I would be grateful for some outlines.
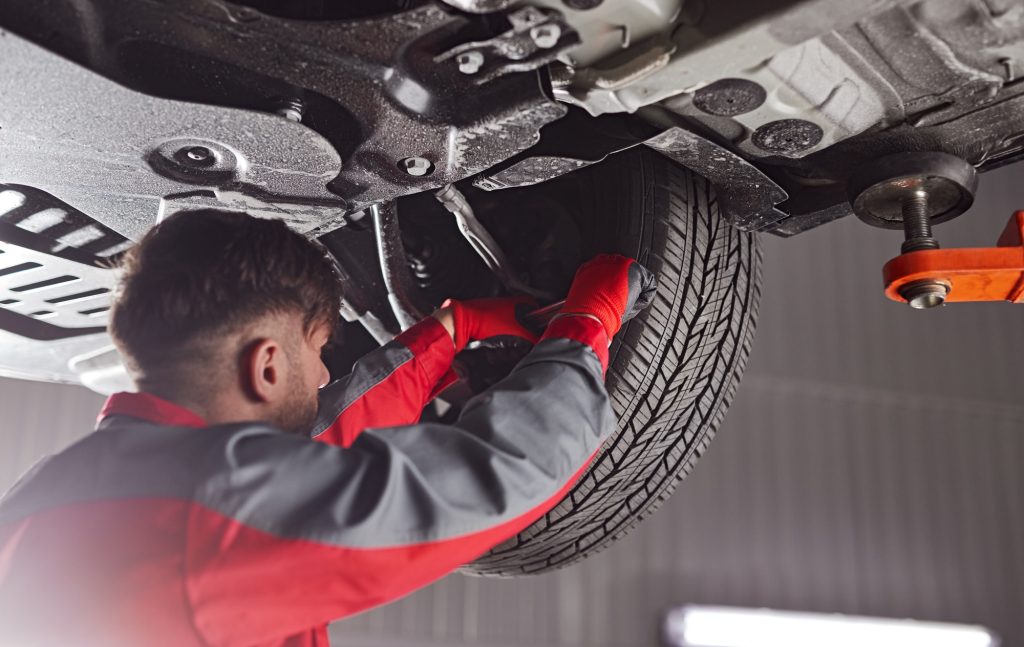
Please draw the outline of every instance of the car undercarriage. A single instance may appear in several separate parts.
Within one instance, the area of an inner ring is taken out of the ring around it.
[[[325,246],[345,281],[345,348],[332,357],[332,369],[342,373],[360,353],[391,338],[447,298],[526,292],[543,304],[558,303],[578,263],[595,252],[613,250],[673,266],[668,313],[616,347],[628,409],[649,401],[657,376],[629,373],[658,363],[678,339],[664,391],[700,409],[693,424],[666,413],[659,438],[679,438],[680,454],[643,501],[659,501],[692,465],[724,410],[745,359],[759,290],[756,234],[791,236],[853,214],[864,178],[897,154],[902,173],[961,177],[956,207],[931,214],[931,225],[961,215],[971,203],[974,174],[1017,161],[1024,152],[1024,4],[1011,0],[768,0],[757,2],[690,0],[367,0],[333,3],[322,0],[0,0],[0,374],[82,384],[104,392],[125,388],[127,377],[104,329],[119,255],[163,219],[179,211],[213,207],[280,219]],[[516,349],[488,348],[463,360],[474,379],[452,403],[481,390],[517,357]],[[562,560],[555,546],[532,562],[516,544],[515,568],[530,572],[562,564],[622,534],[618,525],[593,540]],[[724,363],[708,364],[697,340],[711,319],[732,321],[712,345]],[[902,215],[877,218],[857,209],[868,225],[903,228]],[[509,574],[508,562],[497,560],[480,572]],[[606,240],[592,232],[600,221],[618,234]],[[720,292],[731,290],[740,306],[726,306]]]

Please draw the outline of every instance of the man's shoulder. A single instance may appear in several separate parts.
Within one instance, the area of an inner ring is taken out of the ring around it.
[[[58,453],[39,460],[0,500],[0,525],[55,507],[102,501],[159,498],[189,498],[196,487],[224,464],[233,446],[248,437],[281,434],[272,427],[258,423],[245,423],[204,427],[172,426],[121,416],[104,419],[99,428]]]

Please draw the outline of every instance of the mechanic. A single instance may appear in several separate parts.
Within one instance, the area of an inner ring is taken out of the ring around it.
[[[424,407],[451,379],[452,358],[471,341],[503,334],[537,340],[514,317],[519,298],[452,302],[358,362],[350,375],[331,384],[320,354],[337,322],[342,287],[328,258],[314,244],[277,221],[208,209],[174,215],[153,228],[125,257],[109,328],[139,392],[111,395],[100,414],[96,432],[35,466],[0,502],[0,645],[327,646],[326,623],[398,598],[451,572],[536,521],[563,497],[615,426],[603,380],[611,337],[651,299],[654,277],[632,259],[602,255],[580,267],[561,313],[508,377],[467,404],[455,424],[417,423]]]

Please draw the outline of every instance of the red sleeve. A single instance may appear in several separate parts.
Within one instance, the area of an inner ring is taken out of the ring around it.
[[[548,326],[541,340],[561,338],[569,339],[579,342],[592,349],[599,359],[603,372],[607,371],[609,360],[609,350],[610,342],[604,327],[597,318],[585,315],[568,314],[557,317]]]
[[[454,345],[450,335],[441,323],[432,317],[427,317],[400,335],[390,343],[372,352],[358,362],[350,375],[321,390],[319,423],[312,436],[320,442],[349,447],[364,429],[412,424],[418,422],[424,407],[440,392],[456,379],[450,367],[454,356]]]

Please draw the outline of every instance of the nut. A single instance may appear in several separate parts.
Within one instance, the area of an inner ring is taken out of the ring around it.
[[[546,24],[533,27],[530,31],[530,37],[539,48],[545,49],[549,49],[556,46],[561,35],[561,28],[555,24]]]
[[[456,57],[456,62],[461,73],[469,75],[477,73],[484,63],[484,57],[482,53],[474,50],[474,51],[463,52]]]
[[[433,166],[429,160],[421,157],[409,157],[400,161],[399,165],[408,175],[416,177],[421,177],[429,174],[433,170]]]
[[[923,279],[907,284],[900,289],[901,296],[906,299],[912,309],[928,309],[944,305],[950,289],[946,283],[929,279]]]

